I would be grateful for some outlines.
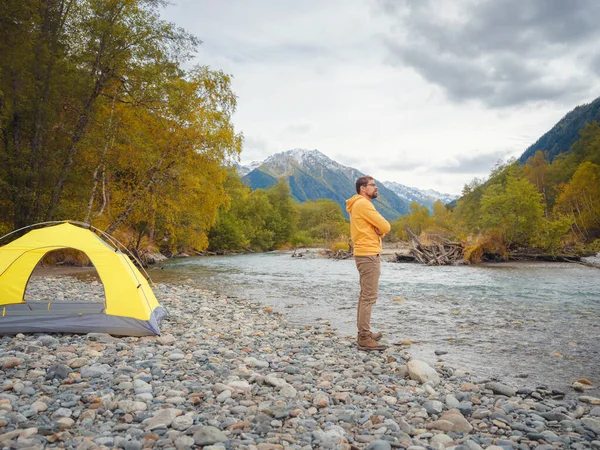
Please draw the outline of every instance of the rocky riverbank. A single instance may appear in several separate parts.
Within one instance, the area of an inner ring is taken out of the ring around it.
[[[600,449],[600,399],[583,394],[576,399],[564,400],[562,393],[540,386],[532,388],[506,385],[499,380],[485,380],[439,361],[431,366],[413,359],[403,347],[392,347],[384,353],[364,353],[356,351],[354,338],[341,336],[327,327],[292,327],[282,316],[263,306],[225,297],[193,286],[159,285],[155,293],[171,314],[162,324],[162,337],[120,338],[99,334],[77,335],[21,335],[0,337],[0,448],[40,448],[51,447],[140,449],[144,448],[269,449],[441,449]],[[39,278],[32,279],[26,298],[87,298],[96,302],[102,286],[67,277]]]

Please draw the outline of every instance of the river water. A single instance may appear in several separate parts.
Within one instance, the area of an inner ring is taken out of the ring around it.
[[[386,331],[389,343],[411,340],[409,353],[432,364],[441,359],[453,367],[471,370],[481,378],[493,377],[531,388],[541,385],[562,390],[570,395],[577,394],[570,387],[573,381],[585,377],[595,384],[589,395],[600,395],[600,270],[573,264],[559,263],[504,263],[491,265],[432,267],[413,264],[383,263],[379,300],[373,311],[372,329]],[[287,251],[260,254],[189,258],[169,261],[149,272],[155,282],[193,282],[226,295],[260,302],[286,314],[291,322],[300,325],[330,325],[343,334],[356,335],[356,306],[358,294],[358,274],[353,260],[294,258]],[[435,351],[448,353],[436,357]]]

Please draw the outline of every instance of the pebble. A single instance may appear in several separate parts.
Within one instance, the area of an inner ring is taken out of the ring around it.
[[[161,337],[115,337],[100,333],[84,335],[20,335],[0,337],[0,448],[120,448],[138,450],[147,448],[182,449],[201,447],[208,450],[353,449],[386,450],[397,448],[413,450],[438,449],[468,450],[493,449],[537,450],[567,448],[600,450],[600,399],[585,395],[565,400],[563,395],[541,386],[510,386],[497,379],[483,381],[466,371],[419,361],[393,347],[381,353],[365,353],[355,350],[355,336],[341,336],[325,325],[293,327],[276,311],[265,312],[262,305],[225,297],[193,285],[160,285],[154,291],[171,315],[161,323]],[[90,299],[102,298],[101,286],[68,277],[32,278],[26,295],[36,298],[73,298],[77,294]]]

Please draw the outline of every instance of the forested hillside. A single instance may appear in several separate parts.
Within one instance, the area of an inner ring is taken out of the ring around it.
[[[579,133],[587,124],[600,121],[600,97],[590,103],[578,106],[558,122],[551,130],[546,133],[527,149],[519,159],[520,163],[525,163],[530,157],[534,156],[536,152],[540,150],[546,153],[547,157],[550,163],[558,155],[569,151],[574,143],[579,139]]]
[[[450,211],[440,203],[434,205],[434,215],[417,204],[411,204],[411,212],[394,223],[395,236],[407,240],[406,225],[414,232],[446,237],[467,242],[465,257],[475,261],[481,260],[485,255],[496,258],[507,258],[512,251],[528,249],[552,255],[575,255],[600,251],[600,125],[595,121],[584,127],[569,152],[558,154],[551,162],[547,153],[539,150],[522,165],[515,161],[497,167],[487,180],[476,180],[465,186],[462,196],[454,209]]]

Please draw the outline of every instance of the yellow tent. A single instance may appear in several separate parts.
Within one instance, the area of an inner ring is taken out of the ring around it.
[[[69,223],[61,223],[57,225],[34,230],[0,248],[0,335],[27,332],[62,332],[81,333],[100,332],[129,336],[160,335],[158,324],[167,313],[160,305],[145,278],[125,254],[102,239],[88,228],[82,228]],[[25,289],[33,270],[44,255],[51,251],[66,248],[76,249],[85,253],[94,265],[104,287],[105,303],[95,306],[89,302],[34,302],[24,300]]]

